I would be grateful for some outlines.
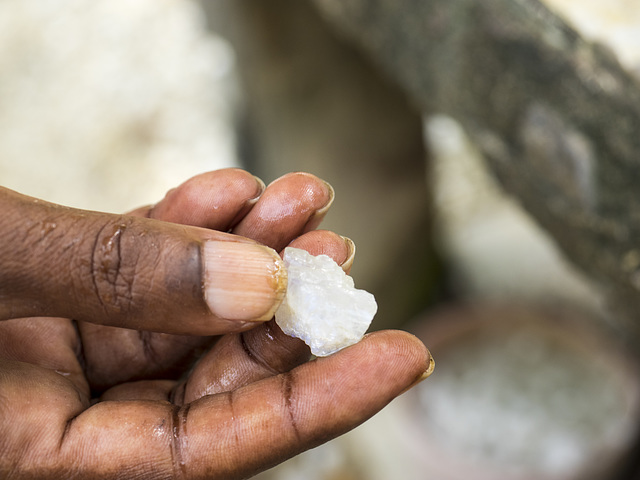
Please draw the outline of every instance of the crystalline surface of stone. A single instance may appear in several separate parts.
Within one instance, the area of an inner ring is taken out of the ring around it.
[[[288,272],[288,283],[287,292],[282,304],[275,314],[275,321],[286,334],[301,339],[310,346],[312,353],[317,356],[327,356],[362,339],[377,310],[377,305],[373,295],[363,290],[356,289],[352,278],[345,273],[331,258],[325,255],[313,256],[303,250],[289,247],[285,249],[283,260]]]

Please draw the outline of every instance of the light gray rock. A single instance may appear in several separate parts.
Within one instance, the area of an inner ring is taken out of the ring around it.
[[[288,272],[288,284],[286,296],[275,316],[276,322],[286,334],[301,339],[310,346],[312,353],[317,356],[327,356],[361,340],[369,326],[377,310],[377,306],[374,296],[366,291],[355,288],[353,279],[344,272],[331,258],[325,255],[314,256],[303,250],[289,247],[285,249],[284,262]]]

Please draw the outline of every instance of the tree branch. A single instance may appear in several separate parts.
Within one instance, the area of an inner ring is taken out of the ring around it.
[[[613,55],[601,46],[587,42],[537,0],[328,0],[314,0],[322,12],[370,53],[409,92],[425,112],[447,113],[462,123],[502,183],[553,236],[569,258],[588,273],[610,286],[614,297],[620,299],[621,317],[626,318],[625,329],[640,339],[640,324],[633,319],[640,306],[640,89],[636,78],[622,68]]]

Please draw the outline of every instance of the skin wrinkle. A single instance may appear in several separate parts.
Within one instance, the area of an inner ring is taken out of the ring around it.
[[[68,419],[65,424],[61,435],[60,440],[58,447],[58,455],[61,455],[63,448],[68,437],[71,429],[72,425],[78,416],[77,415]]]
[[[139,254],[136,250],[136,258],[130,266],[131,271],[132,269],[131,275],[122,275],[122,269],[120,270],[121,278],[124,282],[126,287],[126,292],[125,297],[127,301],[127,310],[129,311],[132,309],[134,301],[134,294],[135,290],[134,285],[136,283],[136,279],[140,277],[141,275],[138,269],[139,263]],[[121,235],[118,242],[118,255],[121,260],[122,258],[120,247],[121,243]]]
[[[282,389],[284,402],[288,415],[289,421],[295,436],[298,443],[301,443],[302,441],[296,418],[295,407],[295,403],[292,401],[293,397],[293,388],[296,380],[293,371],[290,371],[282,374]]]
[[[114,278],[114,282],[116,294],[116,304],[121,303],[117,300],[125,299],[127,306],[124,310],[130,310],[130,308],[133,303],[133,287],[134,279],[137,278],[136,265],[137,267],[137,261],[131,266],[133,270],[131,275],[129,276],[123,274],[124,267],[122,264],[122,238],[125,232],[126,226],[121,224],[113,237],[115,240],[115,250],[116,264]],[[124,294],[118,295],[118,290],[124,290]],[[118,278],[121,282],[121,288],[118,284]]]
[[[236,418],[235,411],[234,402],[235,404],[234,394],[235,390],[228,391],[230,392],[225,392],[228,402],[228,407],[230,411],[230,416],[231,420],[234,430],[234,435],[235,447],[240,446],[241,442],[240,441],[240,437],[238,431],[238,426]]]
[[[134,286],[136,278],[141,276],[147,278],[137,270],[141,252],[131,246],[131,235],[144,235],[144,233],[127,233],[131,223],[131,219],[120,217],[107,222],[99,229],[92,246],[89,264],[90,274],[95,295],[106,314],[118,314],[130,312],[134,304],[135,290]]]
[[[281,372],[274,368],[261,356],[246,342],[245,336],[245,332],[241,332],[238,337],[243,351],[250,360],[256,365],[261,368],[265,370],[272,375],[276,375]]]
[[[159,362],[158,356],[153,345],[153,336],[151,332],[140,330],[142,331],[138,331],[138,335],[141,345],[143,354],[147,361],[156,366]]]
[[[130,256],[133,251],[136,255],[136,258],[129,261],[123,265],[122,261],[124,257],[122,250],[122,239],[126,233],[126,224],[120,224],[116,233],[116,253],[117,265],[114,282],[116,293],[116,304],[121,305],[123,300],[126,302],[125,311],[131,311],[134,301],[134,286],[135,280],[141,276],[138,271],[139,260],[140,252],[134,249],[128,249],[126,253]],[[126,274],[127,270],[131,270],[131,274]],[[118,290],[124,292],[118,295]]]
[[[122,256],[121,244],[122,236],[126,227],[123,223],[117,227],[115,231],[108,241],[104,243],[105,247],[110,247],[109,254],[112,250],[115,253],[114,258],[115,256],[114,266],[106,271],[107,278],[109,278],[109,274],[112,274],[111,283],[117,287],[118,278],[120,277]]]
[[[122,239],[128,226],[125,222],[114,223],[109,222],[99,230],[92,248],[91,261],[91,274],[96,294],[105,311],[109,312],[111,308],[116,308],[120,311],[127,311],[133,302],[133,279],[135,275],[135,271],[126,276],[123,271],[127,266],[123,264]],[[107,235],[102,234],[109,228],[114,230]],[[129,267],[135,269],[135,263]]]
[[[190,408],[189,404],[181,407],[175,406],[172,411],[172,420],[170,433],[171,437],[170,445],[172,462],[173,466],[174,478],[187,478],[187,473],[185,457],[185,451],[188,447],[187,426],[188,413]]]
[[[188,380],[180,382],[173,388],[169,394],[169,401],[178,407],[184,405],[184,401],[186,389],[186,385]]]
[[[75,320],[71,320],[71,323],[75,332],[76,337],[75,344],[74,352],[79,365],[83,373],[85,378],[87,378],[87,373],[86,368],[87,364],[84,351],[84,347],[82,339],[82,335],[78,326],[78,322]]]
[[[95,238],[91,251],[91,256],[89,264],[90,266],[90,275],[94,289],[94,293],[103,309],[107,312],[107,307],[104,302],[98,285],[96,266],[96,259],[99,240],[102,236],[102,232],[107,228],[108,224],[109,223],[105,223],[98,231]]]

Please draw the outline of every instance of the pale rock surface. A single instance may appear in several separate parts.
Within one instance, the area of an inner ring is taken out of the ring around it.
[[[302,339],[316,356],[326,356],[361,340],[369,326],[377,310],[377,304],[372,294],[355,288],[353,279],[344,272],[331,258],[325,255],[314,256],[303,250],[289,247],[285,250],[283,259],[288,272],[288,285],[285,299],[275,315],[276,322],[287,335]]]
[[[87,209],[121,212],[160,200],[167,190],[196,174],[224,167],[237,166],[233,128],[233,118],[237,92],[234,53],[227,42],[207,29],[201,9],[196,0],[49,0],[0,0],[0,181],[3,186],[46,200]]]
[[[546,5],[562,17],[588,39],[606,45],[615,52],[621,63],[631,71],[640,74],[640,4],[635,0],[611,0],[604,2],[600,0],[543,0]]]

